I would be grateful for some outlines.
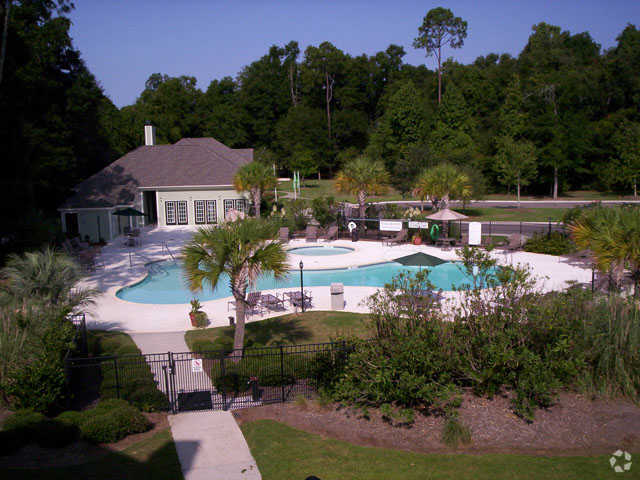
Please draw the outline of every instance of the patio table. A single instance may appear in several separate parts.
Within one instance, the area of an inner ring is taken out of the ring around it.
[[[438,239],[435,241],[436,245],[445,246],[451,246],[456,240],[456,239],[448,237],[442,237]]]

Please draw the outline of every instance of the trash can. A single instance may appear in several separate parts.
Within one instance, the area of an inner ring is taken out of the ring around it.
[[[331,310],[344,310],[344,287],[342,283],[332,283],[330,287],[331,299]]]
[[[357,242],[359,239],[359,233],[357,228],[356,228],[352,230],[351,235],[352,242]]]

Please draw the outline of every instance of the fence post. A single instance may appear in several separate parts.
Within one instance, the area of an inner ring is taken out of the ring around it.
[[[172,396],[170,391],[167,367],[168,366],[164,365],[162,367],[164,377],[165,385],[165,390],[169,404],[169,408],[172,413],[175,413],[174,403],[172,399]]]
[[[522,235],[522,221],[520,221],[519,224],[519,234]]]
[[[117,357],[114,357],[113,360],[115,376],[116,384],[116,390],[117,398],[120,399],[120,392],[119,375],[118,370]]]
[[[551,231],[551,218],[549,218],[548,223],[548,237],[550,237]]]
[[[281,394],[282,402],[286,401],[285,400],[284,375],[284,355],[283,348],[282,344],[279,348],[280,352],[280,358],[281,380]]]
[[[87,338],[86,319],[84,312],[82,315],[82,320],[81,324],[82,330],[82,351],[84,355],[88,355],[88,342]]]
[[[220,368],[221,378],[225,376],[225,355],[223,350],[221,350],[220,353],[220,358],[219,360],[220,364]],[[222,398],[222,409],[227,411],[226,392],[224,388],[223,388],[221,392]],[[232,355],[236,354],[235,353],[235,350],[234,348]]]
[[[491,237],[492,233],[492,221],[489,221],[489,237]]]

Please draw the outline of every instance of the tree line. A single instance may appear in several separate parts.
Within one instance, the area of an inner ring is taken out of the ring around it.
[[[276,166],[284,174],[297,169],[304,176],[334,176],[346,162],[361,155],[383,162],[396,189],[410,194],[418,173],[443,162],[455,165],[471,179],[476,190],[516,192],[522,188],[537,194],[556,194],[566,189],[589,188],[633,192],[639,171],[640,31],[630,23],[619,33],[614,47],[604,51],[588,32],[572,33],[545,23],[535,25],[520,55],[490,53],[465,66],[451,57],[466,39],[467,23],[443,7],[431,10],[406,39],[436,58],[439,68],[404,63],[405,49],[397,44],[372,55],[350,55],[327,41],[301,50],[297,42],[271,46],[265,55],[243,68],[236,77],[215,78],[204,91],[198,88],[195,77],[151,74],[134,104],[117,109],[107,97],[71,42],[67,13],[73,5],[67,0],[10,0],[0,7],[3,24],[3,74],[0,81],[1,141],[4,149],[3,216],[19,223],[27,210],[53,212],[76,183],[143,143],[143,123],[150,121],[157,126],[159,143],[174,142],[184,137],[211,136],[232,147],[254,147],[259,160]]]

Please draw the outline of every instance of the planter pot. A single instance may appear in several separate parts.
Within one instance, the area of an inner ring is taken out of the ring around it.
[[[197,316],[195,312],[191,312],[190,311],[189,316],[191,323],[192,326],[195,327],[197,326]]]
[[[418,236],[417,236],[413,238],[413,244],[416,245],[421,245],[422,243],[422,238]]]

